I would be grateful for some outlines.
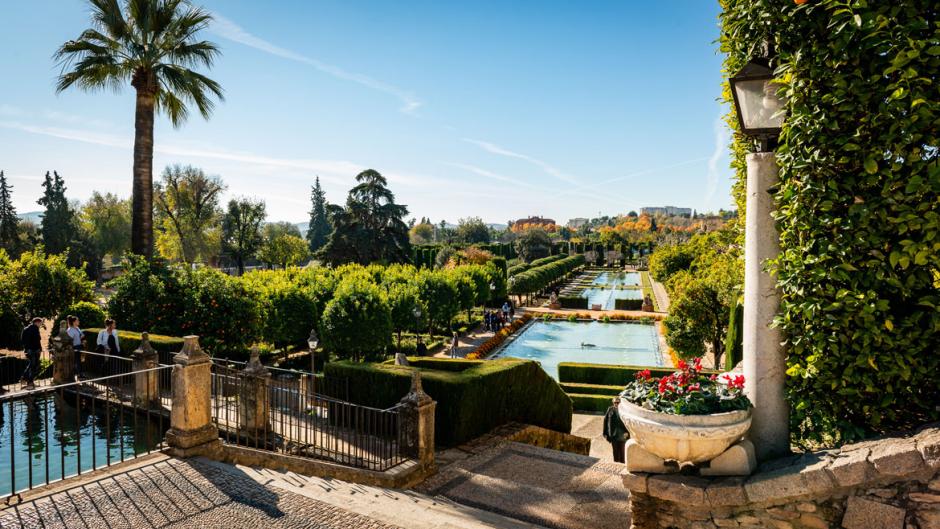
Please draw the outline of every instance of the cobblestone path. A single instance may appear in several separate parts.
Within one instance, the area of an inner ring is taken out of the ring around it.
[[[0,511],[0,528],[61,528],[65,529],[158,528],[235,528],[390,529],[398,527],[304,496],[273,487],[266,487],[233,467],[228,468],[201,460],[164,459],[158,462],[112,475]]]

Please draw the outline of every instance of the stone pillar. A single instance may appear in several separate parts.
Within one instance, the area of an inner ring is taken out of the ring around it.
[[[400,416],[402,436],[402,451],[407,455],[415,459],[423,466],[429,469],[434,467],[435,447],[435,430],[434,417],[436,402],[423,391],[420,372],[416,370],[412,374],[411,388],[408,394],[401,399],[402,411]]]
[[[754,405],[753,420],[749,436],[753,441],[759,461],[789,453],[788,406],[785,397],[786,358],[780,331],[771,325],[779,309],[780,297],[775,278],[765,270],[767,260],[775,258],[780,254],[779,235],[771,215],[774,208],[772,190],[780,180],[774,152],[750,153],[747,158],[744,302],[743,327],[743,357],[746,394]]]
[[[185,336],[182,351],[174,356],[174,365],[172,373],[172,406],[170,416],[170,428],[166,435],[166,440],[175,456],[202,455],[207,450],[220,445],[217,429],[211,420],[211,359],[200,348],[197,336]]]
[[[59,385],[74,382],[75,370],[74,354],[75,354],[71,338],[67,333],[67,323],[63,320],[60,325],[59,333],[51,340],[51,351],[53,362],[53,383]]]
[[[159,398],[158,371],[150,371],[145,373],[136,373],[134,384],[134,401],[137,406],[154,407],[159,404]],[[133,363],[132,371],[152,370],[158,366],[158,355],[149,342],[149,335],[146,331],[141,334],[141,341],[139,346],[131,355]]]
[[[261,363],[259,359],[260,353],[258,347],[252,347],[250,355],[250,360],[240,375],[239,393],[238,420],[239,433],[253,441],[266,442],[269,436],[273,434],[269,420],[267,398],[269,389],[270,373]]]

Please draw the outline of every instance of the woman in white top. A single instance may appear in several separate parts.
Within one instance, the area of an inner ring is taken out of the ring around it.
[[[72,340],[75,362],[75,377],[81,377],[81,356],[83,338],[83,334],[79,326],[80,322],[79,318],[73,315],[67,317],[68,326],[67,333]]]
[[[109,318],[105,322],[105,328],[101,330],[98,334],[96,342],[96,350],[105,354],[116,355],[121,353],[117,328],[114,320]]]

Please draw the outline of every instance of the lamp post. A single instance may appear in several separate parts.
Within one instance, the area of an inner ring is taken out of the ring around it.
[[[416,325],[415,329],[416,341],[420,332],[420,324],[421,318],[423,314],[419,306],[413,309],[413,314],[415,318]]]
[[[311,358],[311,386],[313,394],[316,395],[315,388],[315,351],[319,343],[319,339],[316,333],[315,329],[311,329],[310,333],[307,340]]]
[[[769,459],[789,452],[789,409],[785,397],[786,357],[780,331],[771,324],[779,310],[780,296],[775,279],[765,270],[766,262],[780,254],[779,234],[772,217],[774,191],[779,181],[779,169],[773,152],[784,120],[783,104],[773,83],[773,72],[768,45],[766,56],[751,59],[730,81],[734,104],[742,133],[756,140],[758,150],[747,155],[744,303],[743,328],[743,355],[746,394],[754,405],[752,424],[749,435],[754,444],[758,459]]]

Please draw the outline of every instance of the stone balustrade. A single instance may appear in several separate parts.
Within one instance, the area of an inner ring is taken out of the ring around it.
[[[821,529],[838,526],[847,529],[940,529],[940,425],[932,425],[911,436],[872,440],[845,446],[837,450],[815,452],[781,458],[763,464],[755,475],[745,478],[736,477],[710,478],[680,474],[662,475],[624,473],[623,483],[631,492],[633,527],[637,529],[657,528],[696,529],[734,528]]]

